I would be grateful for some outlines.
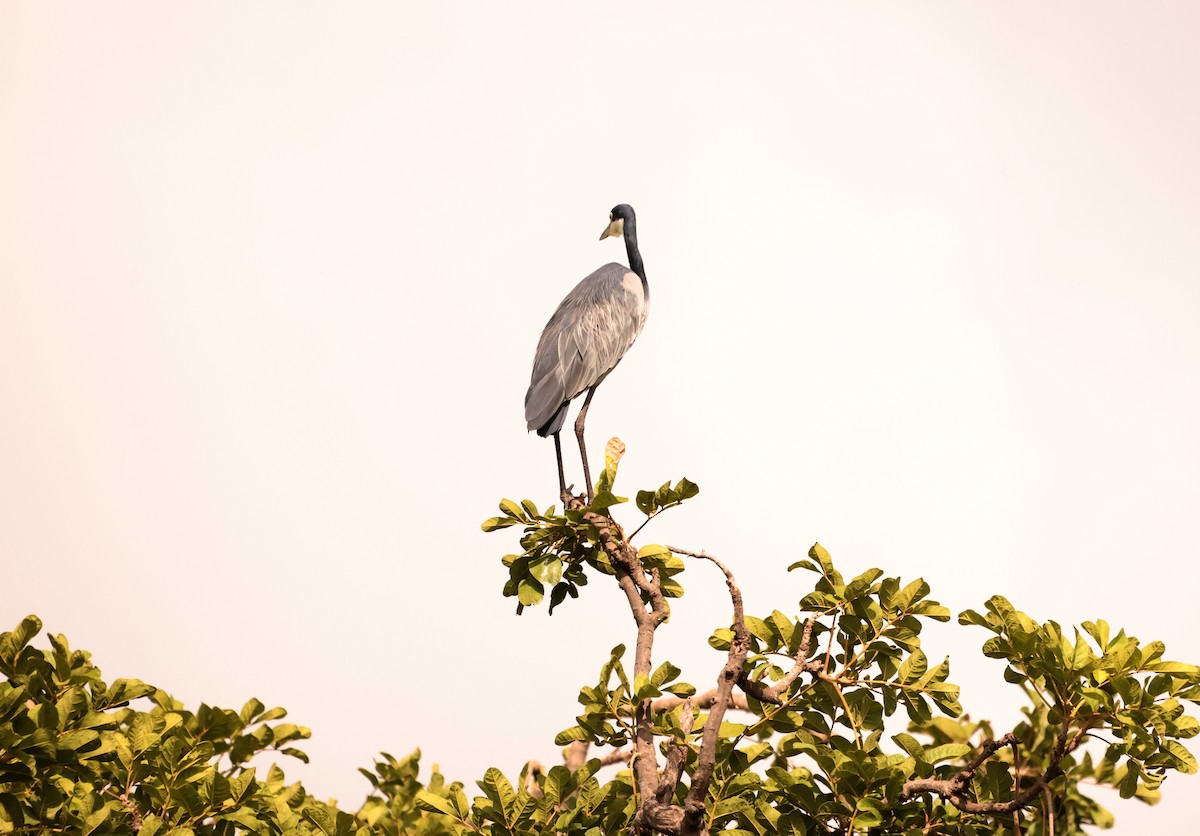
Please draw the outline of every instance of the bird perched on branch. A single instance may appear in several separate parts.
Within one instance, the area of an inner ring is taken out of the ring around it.
[[[587,392],[574,427],[582,459],[589,503],[594,497],[584,438],[585,418],[595,390],[625,355],[643,329],[649,306],[649,287],[637,242],[635,212],[628,204],[619,204],[610,212],[609,223],[599,240],[612,236],[623,236],[630,266],[609,262],[582,280],[563,300],[541,333],[534,360],[531,381],[525,400],[525,413],[528,429],[542,437],[553,435],[561,494],[567,494],[559,434],[572,400]]]

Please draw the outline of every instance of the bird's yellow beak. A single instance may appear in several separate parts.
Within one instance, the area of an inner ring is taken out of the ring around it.
[[[622,217],[610,222],[610,223],[601,235],[599,240],[604,240],[605,238],[614,236],[619,237],[623,235],[623,221]]]

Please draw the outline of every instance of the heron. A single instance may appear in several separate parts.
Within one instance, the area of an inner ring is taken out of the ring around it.
[[[627,203],[614,206],[600,241],[611,236],[623,236],[630,266],[609,262],[586,277],[564,298],[543,330],[534,357],[531,382],[525,398],[525,415],[529,432],[535,430],[540,437],[553,436],[561,495],[568,497],[559,435],[572,400],[587,392],[574,426],[583,465],[589,505],[594,499],[584,435],[586,416],[596,389],[614,369],[641,333],[649,310],[649,287],[637,241],[635,212]]]

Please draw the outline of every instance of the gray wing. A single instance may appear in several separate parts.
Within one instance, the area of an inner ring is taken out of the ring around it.
[[[525,399],[527,427],[545,436],[561,429],[568,401],[600,382],[614,368],[642,331],[648,307],[641,279],[623,265],[610,262],[582,280],[564,299],[544,329],[536,351],[530,386]]]

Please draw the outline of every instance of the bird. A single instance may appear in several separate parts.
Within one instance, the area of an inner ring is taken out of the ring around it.
[[[559,435],[573,399],[587,392],[574,427],[582,460],[589,505],[594,499],[584,435],[586,416],[595,391],[626,354],[643,329],[649,309],[649,287],[637,240],[635,212],[629,204],[618,204],[609,214],[609,222],[599,239],[618,236],[624,238],[629,266],[609,262],[586,277],[564,298],[544,328],[535,351],[530,385],[525,398],[525,414],[528,431],[536,431],[540,437],[552,436],[554,440],[561,496],[568,497]]]

